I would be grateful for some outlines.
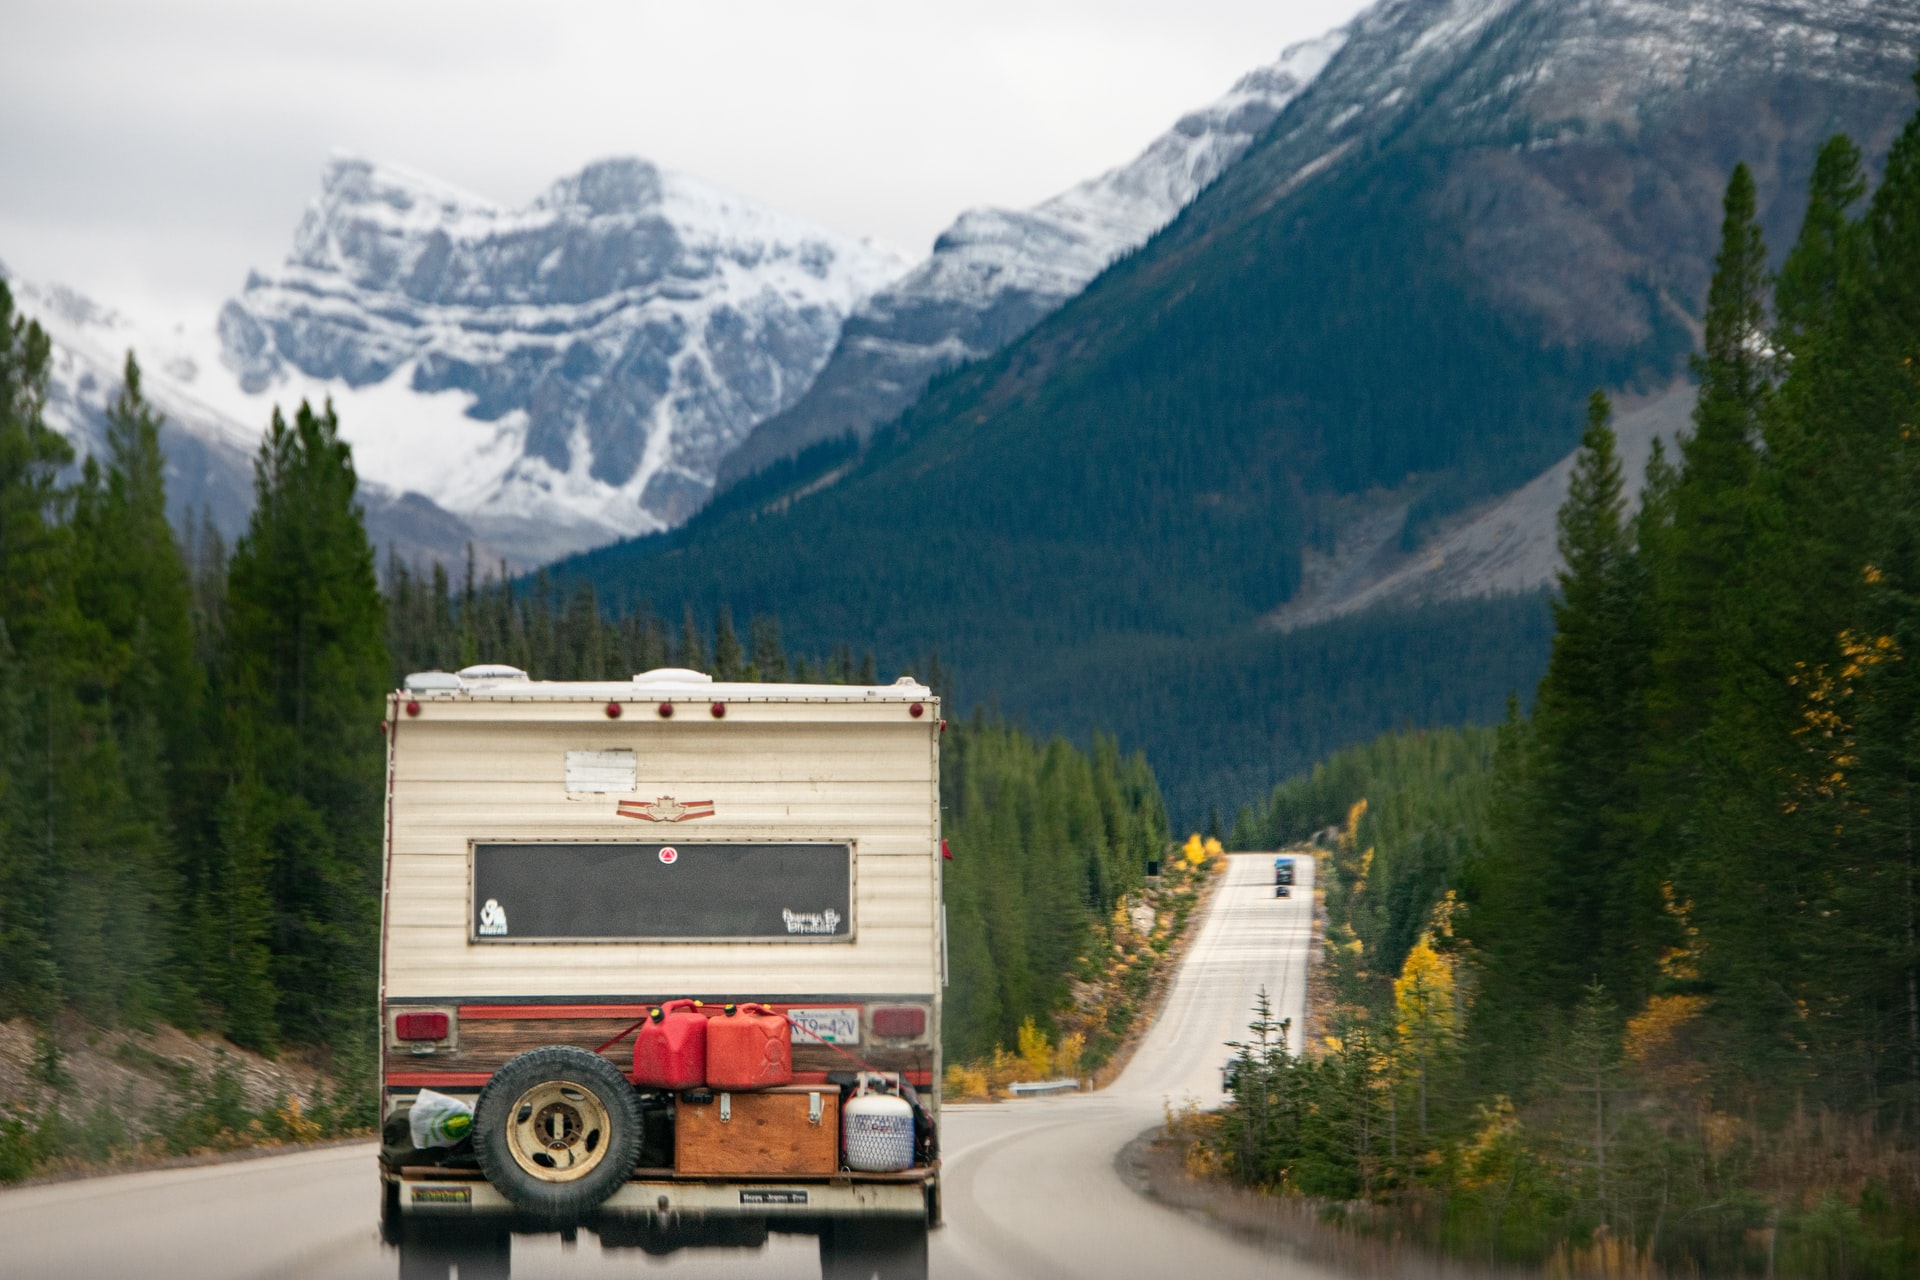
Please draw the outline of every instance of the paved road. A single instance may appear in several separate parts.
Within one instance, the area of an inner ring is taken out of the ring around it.
[[[1122,1183],[1113,1164],[1121,1147],[1160,1119],[1167,1104],[1218,1102],[1226,1041],[1243,1036],[1256,991],[1266,986],[1280,1015],[1302,1022],[1312,866],[1302,859],[1294,898],[1274,899],[1270,856],[1235,856],[1161,1014],[1117,1083],[1097,1094],[948,1108],[945,1122],[947,1227],[934,1235],[930,1264],[939,1280],[1059,1277],[1142,1278],[1318,1277],[1322,1274],[1259,1252],[1187,1217],[1143,1199]],[[353,1146],[206,1168],[137,1174],[0,1193],[0,1278],[23,1280],[139,1276],[146,1280],[356,1280],[397,1275],[398,1256],[378,1242],[372,1147]],[[776,1236],[757,1250],[688,1250],[660,1259],[629,1250],[604,1250],[586,1233],[575,1246],[548,1235],[515,1237],[511,1265],[516,1280],[668,1272],[677,1277],[818,1277],[818,1249],[812,1237]]]

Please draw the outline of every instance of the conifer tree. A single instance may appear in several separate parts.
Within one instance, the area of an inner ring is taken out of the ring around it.
[[[60,973],[48,927],[57,907],[56,831],[52,810],[51,692],[46,665],[74,623],[58,475],[72,457],[71,449],[43,421],[51,345],[39,325],[15,314],[11,292],[0,279],[0,976],[0,1009],[46,1018],[54,1012],[61,994]]]
[[[1684,779],[1694,776],[1684,757],[1692,744],[1686,740],[1705,725],[1724,668],[1721,630],[1730,583],[1748,542],[1748,492],[1754,476],[1761,415],[1771,390],[1772,357],[1767,343],[1766,250],[1757,218],[1755,189],[1749,169],[1737,164],[1725,193],[1721,243],[1707,302],[1703,351],[1692,359],[1699,390],[1692,431],[1681,443],[1681,471],[1672,493],[1673,538],[1663,559],[1653,566],[1660,630],[1655,652],[1654,710],[1675,743],[1685,743],[1681,758],[1662,761],[1663,770]]]
[[[1524,752],[1526,767],[1510,776],[1497,852],[1479,880],[1481,930],[1494,971],[1487,977],[1490,1012],[1502,1004],[1569,1007],[1595,978],[1632,1000],[1643,996],[1650,981],[1657,940],[1659,868],[1651,866],[1632,823],[1637,809],[1632,767],[1642,746],[1642,711],[1647,681],[1644,590],[1624,515],[1623,479],[1604,394],[1595,392],[1559,527],[1562,559],[1553,651],[1530,728],[1504,750]]]
[[[284,1034],[314,1040],[357,1026],[371,996],[370,952],[378,878],[380,738],[374,731],[390,669],[383,637],[383,609],[356,491],[357,477],[331,405],[318,414],[303,402],[290,427],[276,410],[256,462],[256,506],[247,532],[236,544],[229,568],[225,656],[220,679],[230,778],[251,799],[233,822],[264,849],[271,868],[273,978],[279,995],[278,1027]],[[226,886],[229,898],[245,900],[245,884]],[[241,850],[227,849],[228,861],[255,862]]]
[[[730,610],[724,606],[720,609],[716,622],[712,674],[717,681],[733,681],[743,678],[746,663],[745,654],[734,628]]]

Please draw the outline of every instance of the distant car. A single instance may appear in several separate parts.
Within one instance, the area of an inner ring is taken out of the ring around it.
[[[1274,865],[1275,883],[1279,885],[1292,885],[1295,881],[1295,870],[1293,860],[1289,858],[1277,858]]]
[[[1290,897],[1290,886],[1284,884],[1276,885],[1275,894],[1276,898],[1286,898]]]

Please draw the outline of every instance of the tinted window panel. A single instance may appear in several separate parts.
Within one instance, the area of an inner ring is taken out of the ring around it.
[[[741,844],[692,842],[608,844],[476,843],[473,854],[472,938],[480,943],[555,940],[691,940],[846,941],[852,938],[852,847],[846,843]]]

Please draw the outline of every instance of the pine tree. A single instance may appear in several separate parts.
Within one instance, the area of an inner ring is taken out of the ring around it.
[[[787,657],[781,643],[778,619],[770,616],[757,616],[750,620],[749,631],[752,648],[752,664],[757,669],[759,679],[775,682],[784,682],[789,676]]]
[[[681,637],[674,661],[682,668],[706,672],[711,671],[705,647],[690,604],[684,608]]]
[[[53,810],[51,661],[74,622],[59,470],[72,460],[71,449],[43,421],[51,346],[41,327],[14,314],[11,291],[0,279],[0,1009],[48,1019],[61,997],[60,974],[48,926],[57,909],[57,830]]]
[[[1478,1017],[1507,1036],[1521,1036],[1540,1011],[1572,1006],[1585,986],[1597,980],[1636,1003],[1651,985],[1660,942],[1662,868],[1637,831],[1638,795],[1633,768],[1644,748],[1644,701],[1648,684],[1645,587],[1626,524],[1622,475],[1605,396],[1597,391],[1589,401],[1588,422],[1559,522],[1561,558],[1553,651],[1530,726],[1511,721],[1503,739],[1493,846],[1473,877],[1474,905],[1467,932],[1479,942],[1485,988]]]
[[[745,654],[734,628],[730,610],[723,606],[717,616],[713,654],[713,677],[719,681],[734,681],[743,678],[746,663]]]
[[[1773,361],[1767,341],[1766,305],[1767,265],[1751,174],[1744,164],[1735,167],[1725,195],[1721,242],[1707,303],[1703,352],[1692,359],[1699,390],[1691,433],[1682,441],[1680,474],[1672,494],[1673,537],[1664,558],[1653,566],[1660,631],[1655,653],[1654,710],[1675,743],[1684,743],[1706,723],[1724,668],[1721,630],[1729,586],[1749,538],[1748,501],[1755,470],[1761,419],[1770,390]],[[1693,772],[1684,759],[1664,761],[1667,768],[1689,778]]]
[[[357,1027],[371,997],[374,911],[377,892],[381,749],[376,726],[390,665],[383,638],[383,607],[356,493],[357,479],[331,404],[319,414],[303,403],[290,427],[276,411],[256,463],[256,507],[230,561],[225,651],[221,679],[229,778],[256,797],[245,806],[248,837],[264,846],[272,871],[274,981],[279,995],[278,1028],[291,1038],[316,1039]],[[244,896],[245,885],[229,884],[227,896]]]

